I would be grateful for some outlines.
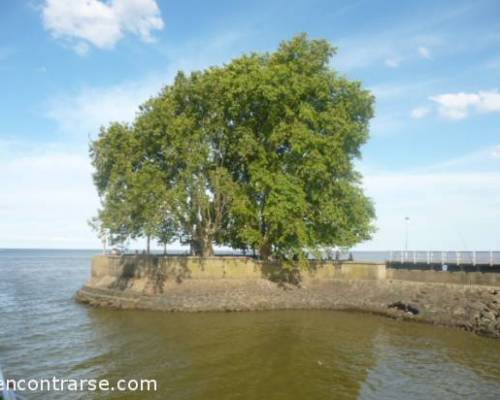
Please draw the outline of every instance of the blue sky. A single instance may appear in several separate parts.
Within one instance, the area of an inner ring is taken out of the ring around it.
[[[0,233],[0,247],[96,248],[100,244],[85,222],[94,215],[99,203],[92,182],[87,152],[89,138],[95,138],[100,126],[112,120],[131,121],[139,104],[170,82],[178,69],[189,71],[225,62],[245,52],[273,50],[283,40],[305,31],[313,38],[327,38],[339,49],[331,66],[350,78],[359,80],[377,96],[376,115],[371,125],[371,138],[358,165],[364,176],[364,187],[376,203],[378,232],[371,241],[358,245],[358,249],[400,249],[403,244],[405,215],[410,217],[410,249],[500,249],[500,3],[496,1],[383,1],[244,1],[64,0],[30,1],[5,0],[0,3]]]

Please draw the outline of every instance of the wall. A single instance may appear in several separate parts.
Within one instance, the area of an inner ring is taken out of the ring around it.
[[[117,279],[140,279],[152,274],[165,280],[172,280],[181,281],[187,279],[257,279],[264,278],[275,280],[279,278],[272,275],[276,270],[276,266],[272,264],[264,264],[251,258],[235,257],[211,257],[207,258],[189,257],[106,256],[95,256],[92,262],[92,284],[96,286],[105,286],[113,282]],[[494,272],[475,272],[422,270],[395,268],[386,268],[385,264],[362,262],[346,262],[336,263],[329,261],[323,262],[311,262],[309,269],[302,271],[300,279],[304,281],[313,280],[346,279],[380,280],[384,279],[472,285],[500,286],[500,273]]]
[[[251,258],[235,257],[210,257],[206,258],[192,257],[167,257],[141,256],[97,256],[93,257],[90,286],[105,287],[119,280],[123,283],[127,281],[134,281],[148,279],[153,276],[157,280],[182,282],[187,279],[268,279],[274,281],[284,278],[282,274],[275,275],[279,269],[275,264],[269,263],[265,264]],[[340,263],[328,262],[312,262],[307,270],[301,272],[300,281],[339,279],[355,279],[374,280],[385,279],[386,275],[385,265],[380,263],[370,263],[344,262]]]
[[[319,262],[311,263],[307,270],[302,270],[300,274],[284,270],[273,264],[264,264],[250,258],[216,257],[203,259],[190,257],[152,257],[140,256],[110,257],[98,256],[93,259],[91,277],[85,286],[77,293],[76,298],[81,302],[97,306],[172,311],[227,311],[305,309],[329,309],[356,310],[457,327],[488,336],[500,337],[500,292],[497,274],[491,274],[390,269],[383,264],[349,262],[345,263]]]
[[[423,270],[405,269],[397,269],[387,268],[386,273],[386,278],[390,279],[410,281],[421,282],[427,282],[470,285],[477,285],[500,286],[500,273],[496,272],[471,272],[455,271],[451,272],[447,271]]]

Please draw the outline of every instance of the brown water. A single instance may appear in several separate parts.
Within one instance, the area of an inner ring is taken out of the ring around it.
[[[113,382],[121,378],[146,378],[158,380],[158,393],[24,393],[28,399],[208,399],[500,399],[500,342],[455,330],[393,320],[364,314],[322,311],[278,311],[274,312],[175,314],[133,311],[118,311],[90,308],[76,304],[71,297],[88,276],[91,252],[35,251],[2,251],[0,255],[0,308],[2,319],[0,326],[0,361],[8,377],[21,378],[49,377],[78,378],[106,378]]]

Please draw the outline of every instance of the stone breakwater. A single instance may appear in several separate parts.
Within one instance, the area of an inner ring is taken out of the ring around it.
[[[78,301],[92,305],[118,308],[172,311],[234,311],[257,310],[312,309],[353,310],[380,314],[396,318],[425,322],[460,328],[486,336],[500,338],[500,290],[496,276],[481,277],[462,275],[458,277],[449,272],[421,271],[405,271],[400,273],[386,268],[384,264],[354,263],[317,263],[300,272],[283,272],[278,265],[262,264],[252,259],[221,257],[204,259],[185,257],[113,257],[99,256],[93,259],[91,279],[75,296]],[[485,280],[489,285],[471,284]],[[461,281],[469,283],[446,283]]]

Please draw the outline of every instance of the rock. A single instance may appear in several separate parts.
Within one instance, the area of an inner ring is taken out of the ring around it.
[[[478,301],[474,301],[469,304],[469,307],[474,310],[481,311],[479,310],[484,310],[485,306],[482,302]]]
[[[452,314],[455,316],[464,316],[466,313],[464,308],[460,306],[454,309]]]
[[[493,311],[489,311],[489,310],[481,313],[481,320],[486,321],[489,323],[491,321],[495,321],[496,319],[496,315]]]
[[[410,315],[414,315],[419,314],[419,310],[414,306],[409,304],[406,304],[400,301],[399,301],[388,305],[388,308],[393,308],[407,313]]]

